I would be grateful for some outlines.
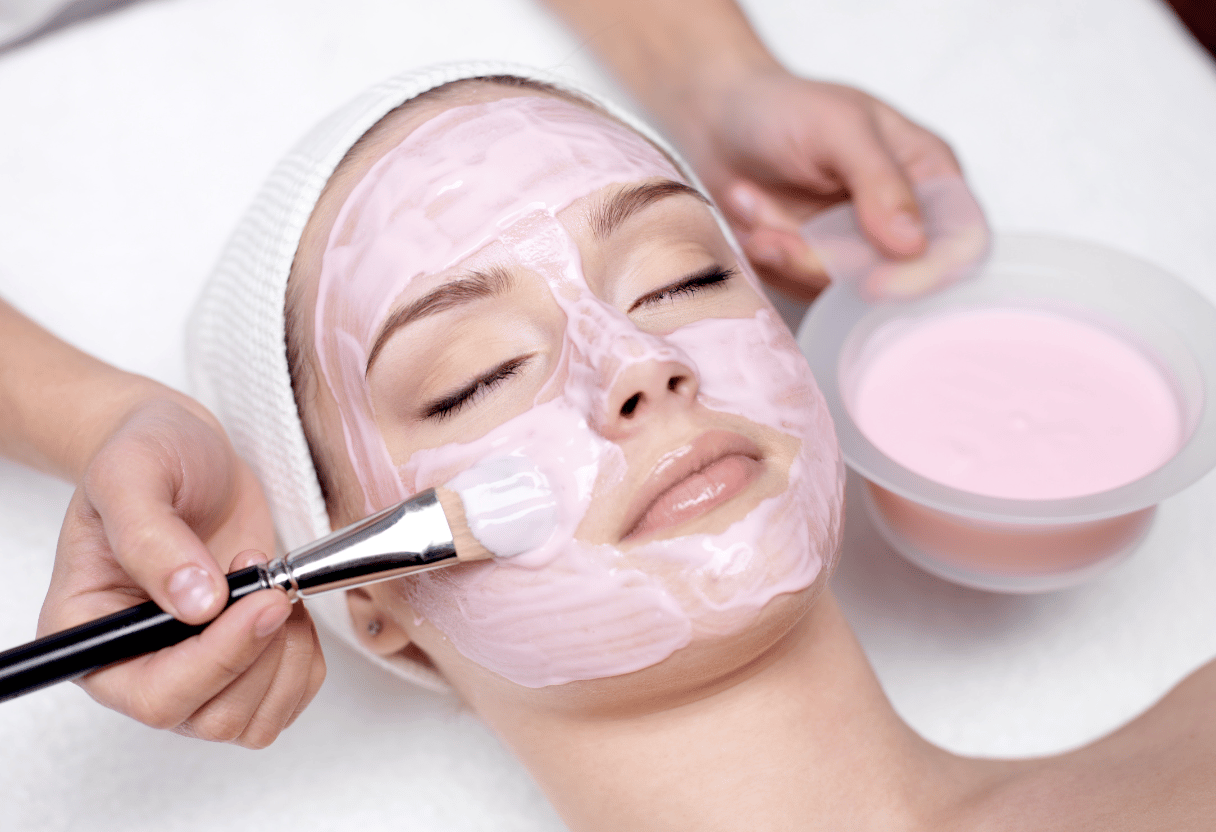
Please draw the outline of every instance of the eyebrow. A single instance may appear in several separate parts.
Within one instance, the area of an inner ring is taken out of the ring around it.
[[[368,356],[365,374],[369,372],[379,353],[394,333],[401,328],[427,317],[482,299],[500,296],[510,288],[513,282],[510,272],[501,267],[493,267],[483,271],[478,270],[440,286],[390,315],[382,327]]]
[[[672,180],[661,180],[624,189],[593,209],[590,219],[591,228],[597,239],[602,240],[606,239],[622,224],[633,215],[654,203],[670,196],[683,195],[690,195],[708,205],[710,201],[697,190],[685,184]]]

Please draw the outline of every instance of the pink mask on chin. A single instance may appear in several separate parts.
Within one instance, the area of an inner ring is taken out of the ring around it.
[[[842,472],[830,418],[793,339],[767,308],[753,318],[702,320],[660,338],[637,330],[625,315],[593,295],[582,274],[577,246],[556,215],[573,201],[608,185],[662,177],[684,180],[668,159],[633,131],[581,106],[548,97],[524,96],[450,109],[419,127],[371,168],[341,209],[323,259],[317,303],[315,342],[321,372],[339,404],[346,446],[371,511],[443,482],[489,456],[525,455],[552,479],[561,502],[559,527],[542,548],[517,558],[415,577],[401,585],[414,609],[440,629],[465,656],[523,686],[534,687],[620,675],[655,664],[696,638],[725,634],[744,628],[773,597],[809,587],[835,552],[839,532]],[[556,394],[472,442],[419,451],[399,466],[394,463],[376,424],[364,373],[378,329],[411,279],[450,268],[497,239],[523,268],[542,276],[568,318]],[[801,442],[783,494],[767,499],[721,534],[696,534],[622,549],[585,543],[573,537],[597,487],[624,469],[621,449],[590,427],[614,376],[634,362],[675,360],[696,371],[701,405],[792,435]]]

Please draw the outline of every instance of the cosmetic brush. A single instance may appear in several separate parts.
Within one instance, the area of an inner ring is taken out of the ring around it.
[[[258,564],[227,575],[229,597],[226,607],[254,592],[272,588],[286,592],[292,602],[318,594],[391,579],[422,571],[497,557],[508,558],[544,544],[556,525],[556,504],[545,477],[523,457],[502,457],[477,466],[458,475],[445,487],[431,488],[265,564]],[[150,601],[0,653],[0,702],[180,642],[204,630],[207,624],[191,625],[177,620]]]

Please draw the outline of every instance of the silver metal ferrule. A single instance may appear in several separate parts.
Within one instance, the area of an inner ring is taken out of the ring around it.
[[[429,489],[403,502],[372,515],[267,564],[271,584],[287,592],[292,600],[324,592],[377,582],[446,565],[457,558],[452,532],[433,488]]]

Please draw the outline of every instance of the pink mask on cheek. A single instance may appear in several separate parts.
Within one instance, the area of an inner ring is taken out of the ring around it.
[[[371,168],[348,198],[336,220],[323,259],[319,281],[314,336],[320,369],[339,405],[347,451],[365,491],[365,509],[369,513],[406,497],[375,422],[365,379],[368,358],[378,329],[409,282],[416,276],[440,273],[494,240],[522,218],[539,210],[552,216],[578,198],[606,186],[659,176],[682,181],[681,175],[654,147],[629,129],[576,104],[545,97],[524,96],[450,109],[423,124]]]
[[[369,511],[449,478],[490,456],[524,454],[551,478],[560,504],[560,526],[542,548],[508,561],[422,576],[402,585],[416,611],[437,626],[465,656],[521,685],[533,687],[619,675],[657,663],[696,637],[736,631],[776,595],[809,587],[835,549],[840,513],[840,463],[827,411],[789,334],[767,309],[754,318],[700,321],[661,338],[642,333],[621,312],[603,303],[585,284],[576,245],[555,215],[576,199],[610,184],[660,177],[682,179],[662,155],[632,132],[569,102],[528,97],[452,109],[417,130],[373,167],[342,209],[323,264],[317,316],[317,349],[323,372],[339,402],[348,450],[365,490]],[[419,451],[398,468],[394,465],[376,426],[362,370],[376,330],[411,277],[448,268],[493,240],[499,240],[519,265],[545,280],[568,319],[558,371],[536,406],[472,442]],[[616,376],[633,363],[676,360],[697,373],[702,403],[799,438],[802,447],[788,474],[790,487],[718,535],[692,535],[621,550],[573,538],[598,485],[624,472],[622,451],[593,428]]]

